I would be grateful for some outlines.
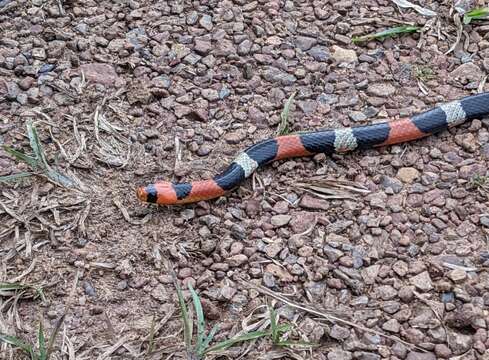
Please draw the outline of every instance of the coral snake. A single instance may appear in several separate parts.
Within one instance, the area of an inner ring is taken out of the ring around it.
[[[489,115],[489,91],[443,104],[409,118],[357,127],[316,131],[291,135],[280,136],[262,141],[251,146],[243,152],[221,173],[211,179],[191,182],[175,183],[160,181],[137,189],[137,196],[141,201],[163,205],[170,205],[191,203],[216,198],[237,187],[259,167],[274,161],[288,158],[308,156],[320,153],[331,154],[401,143],[422,138],[468,121]]]

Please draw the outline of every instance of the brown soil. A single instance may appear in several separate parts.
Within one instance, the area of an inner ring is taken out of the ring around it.
[[[455,49],[457,29],[450,8],[437,2],[418,2],[439,14],[434,20],[385,0],[353,1],[93,1],[0,0],[0,143],[30,153],[26,122],[34,120],[50,166],[75,181],[77,189],[58,185],[41,176],[0,185],[0,252],[3,282],[15,281],[44,287],[45,299],[31,298],[27,294],[0,293],[0,332],[35,342],[40,318],[49,334],[62,315],[66,314],[55,344],[55,359],[186,358],[176,293],[169,268],[174,270],[182,288],[191,283],[201,296],[206,317],[221,328],[215,340],[223,340],[254,324],[266,326],[265,303],[277,307],[281,322],[295,324],[288,336],[320,345],[311,351],[274,347],[268,338],[234,347],[225,353],[231,359],[246,351],[245,359],[311,358],[316,359],[431,359],[440,358],[487,359],[489,314],[489,200],[489,121],[481,119],[420,141],[358,153],[281,161],[262,169],[239,189],[218,200],[181,207],[154,207],[137,202],[135,188],[158,179],[180,181],[208,178],[224,168],[243,148],[275,134],[284,104],[292,93],[297,92],[290,114],[290,131],[357,125],[407,116],[447,101],[484,90],[489,66],[489,27],[484,21],[467,24]],[[350,38],[407,23],[425,26],[425,32],[354,45]],[[0,177],[30,170],[0,150]],[[340,198],[324,199],[295,185],[299,181],[320,185]],[[0,358],[21,359],[23,354],[2,343]],[[152,355],[147,355],[148,339],[153,318],[157,325]],[[310,313],[273,298],[283,292],[292,303],[317,311]],[[337,189],[343,180],[360,191]],[[269,290],[254,289],[248,282]]]

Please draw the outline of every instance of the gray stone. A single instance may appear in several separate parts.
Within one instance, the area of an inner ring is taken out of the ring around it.
[[[397,296],[397,292],[392,286],[388,285],[383,285],[378,287],[377,287],[376,291],[379,296],[382,300],[390,300],[396,297]]]
[[[323,251],[330,261],[330,262],[334,262],[344,255],[344,254],[341,250],[337,249],[334,248],[328,245],[326,245],[325,247],[324,245]]]
[[[369,352],[363,351],[356,351],[354,354],[354,358],[360,360],[380,360],[381,358],[381,356],[377,354]]]
[[[480,217],[480,221],[481,225],[485,226],[485,227],[489,228],[489,217],[485,216],[481,216],[483,217]]]
[[[367,118],[367,117],[363,112],[359,111],[353,111],[349,113],[349,115],[350,119],[355,122],[361,122],[366,120]]]
[[[350,337],[350,333],[349,329],[345,328],[335,324],[331,329],[330,334],[329,332],[330,337],[331,337],[337,340],[344,340],[349,338]]]
[[[201,93],[204,98],[210,101],[215,101],[219,99],[219,95],[217,91],[218,90],[210,89],[204,89],[200,91],[202,92]]]
[[[195,25],[197,23],[198,19],[198,13],[195,11],[191,11],[187,16],[187,17],[186,21],[188,25]]]
[[[433,287],[431,279],[429,273],[426,271],[423,272],[410,278],[410,282],[418,289],[425,292],[430,290],[434,288]]]
[[[357,53],[353,50],[345,49],[335,45],[333,48],[332,58],[337,62],[340,63],[353,63],[358,61]]]
[[[226,263],[227,263],[232,267],[238,267],[242,265],[248,261],[248,257],[246,255],[242,254],[237,254],[226,259]]]
[[[46,59],[46,53],[44,48],[33,48],[32,51],[32,56],[33,58],[38,60],[42,60]]]
[[[406,360],[436,360],[436,356],[432,353],[425,352],[427,353],[417,352],[412,351],[408,353]]]
[[[152,290],[151,295],[154,299],[162,303],[166,302],[167,301],[169,297],[169,293],[166,289],[163,284],[159,284]]]
[[[26,105],[28,102],[28,97],[26,93],[20,93],[16,98],[16,100],[19,104],[24,105]]]
[[[416,169],[412,167],[403,167],[398,170],[397,176],[402,182],[410,184],[419,178],[419,171]]]
[[[225,85],[224,88],[223,86],[219,92],[219,98],[222,99],[226,98],[227,97],[231,94],[231,92]]]
[[[219,295],[219,300],[224,301],[228,301],[232,299],[235,294],[236,294],[237,290],[236,288],[228,285],[224,285],[220,290]]]
[[[450,77],[456,80],[473,81],[480,81],[484,74],[480,68],[474,63],[470,62],[471,63],[466,63],[459,66],[451,72]]]
[[[301,101],[297,103],[298,107],[306,114],[310,114],[315,112],[317,108],[317,102],[313,100],[304,100],[306,101]]]
[[[211,31],[213,27],[212,18],[210,15],[204,14],[201,18],[199,22],[199,23],[202,27],[208,31]]]
[[[352,358],[352,354],[349,352],[337,349],[335,349],[328,353],[327,358],[329,360],[351,360]]]
[[[449,335],[449,339],[448,343],[450,344],[450,347],[453,352],[454,355],[459,355],[463,354],[469,350],[471,348],[474,341],[473,336],[459,333],[455,332],[450,332]]]
[[[382,186],[387,189],[388,188],[392,189],[392,192],[397,193],[398,193],[402,190],[403,186],[402,182],[400,180],[386,176],[383,176],[382,179]]]
[[[295,83],[297,79],[294,75],[289,74],[277,68],[269,66],[265,71],[263,75],[264,79],[270,82],[278,83],[285,86],[289,86]]]
[[[7,99],[11,100],[15,100],[20,93],[20,89],[17,83],[10,81],[12,82],[6,82],[6,91],[7,89],[6,95]]]
[[[250,53],[253,44],[250,40],[246,39],[240,43],[237,48],[237,51],[238,55],[246,55]]]
[[[317,61],[325,62],[330,59],[331,56],[329,51],[326,47],[322,46],[315,46],[306,52]]]
[[[201,55],[207,55],[212,49],[212,45],[210,41],[199,40],[195,40],[194,51]]]
[[[380,265],[372,265],[362,270],[361,274],[365,284],[371,285],[374,284],[380,269]]]
[[[317,43],[317,39],[311,37],[301,36],[296,36],[294,40],[294,46],[298,48],[303,51],[306,51],[312,48]]]
[[[186,64],[193,65],[197,64],[201,59],[202,57],[194,53],[190,53],[190,54],[186,56],[183,60]]]
[[[382,325],[382,329],[392,333],[398,333],[400,330],[400,326],[399,322],[395,319],[390,319]]]
[[[109,64],[99,63],[90,63],[88,64],[84,64],[80,66],[80,70],[84,72],[85,78],[89,81],[96,83],[102,84],[108,86],[114,85],[119,78],[113,66]]]
[[[455,283],[460,283],[464,281],[467,277],[467,276],[466,272],[462,269],[454,269],[448,273],[448,277]]]
[[[381,97],[387,97],[392,95],[395,93],[396,89],[394,86],[388,83],[378,83],[374,84],[368,85],[367,92],[370,95]]]
[[[85,294],[91,297],[94,297],[96,294],[96,292],[94,288],[90,282],[88,281],[84,281],[83,284],[83,286]]]
[[[264,285],[269,288],[274,288],[276,285],[276,280],[274,276],[270,273],[266,272],[263,274],[263,278],[262,280]]]

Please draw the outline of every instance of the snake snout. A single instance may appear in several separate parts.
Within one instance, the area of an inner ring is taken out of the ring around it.
[[[140,187],[136,189],[136,195],[139,200],[143,202],[146,202],[147,200],[147,193],[144,187]]]

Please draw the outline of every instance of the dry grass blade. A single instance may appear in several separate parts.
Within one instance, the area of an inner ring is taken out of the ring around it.
[[[425,350],[415,345],[401,339],[395,336],[385,334],[379,331],[374,330],[341,318],[331,314],[328,314],[323,311],[318,310],[310,306],[301,305],[296,303],[273,291],[262,286],[247,282],[244,282],[245,286],[254,288],[259,292],[263,294],[267,295],[292,307],[315,315],[320,317],[330,322],[337,322],[345,324],[353,327],[364,332],[369,332],[391,340],[397,342],[401,343],[411,348],[415,348],[421,351],[425,352]]]
[[[36,264],[36,260],[35,257],[27,269],[16,277],[9,280],[9,283],[16,283],[29,274],[34,268]]]
[[[418,12],[419,13],[425,16],[432,17],[437,16],[437,13],[431,10],[412,3],[406,0],[392,0],[396,5],[402,8],[411,8]]]
[[[449,263],[445,262],[443,262],[442,265],[450,269],[455,270],[455,269],[462,270],[466,272],[477,272],[482,270],[474,267],[467,267]]]
[[[87,234],[85,222],[89,214],[91,207],[91,201],[89,200],[88,199],[87,204],[84,209],[80,214],[77,223],[77,227],[80,232],[83,236],[86,236]]]
[[[53,350],[54,342],[64,321],[66,314],[63,314],[57,321],[52,333],[49,339],[47,348],[46,357],[48,359]]]
[[[114,197],[113,202],[116,206],[121,212],[125,220],[131,224],[136,225],[142,225],[146,223],[150,220],[152,215],[151,214],[147,214],[142,220],[132,220],[127,210],[123,205],[119,198],[115,198]]]
[[[485,86],[489,75],[485,75],[479,84],[477,91],[479,93],[483,93],[484,91]]]
[[[355,44],[368,41],[375,40],[375,39],[380,40],[398,35],[413,33],[418,32],[421,28],[417,26],[412,26],[406,25],[392,28],[376,33],[352,38],[352,42]]]
[[[34,351],[32,346],[23,342],[23,341],[13,336],[8,335],[0,333],[0,342],[1,342],[12,345],[13,346],[20,349],[29,355],[31,359],[35,359]]]
[[[179,137],[176,135],[174,139],[175,145],[175,151],[176,155],[175,158],[174,169],[176,169],[180,166],[182,159],[182,149]]]
[[[311,179],[311,182],[296,182],[291,185],[304,191],[315,195],[321,198],[330,200],[335,199],[355,199],[355,194],[367,194],[371,192],[359,184],[345,180],[331,179]]]
[[[105,352],[98,357],[97,356],[97,360],[104,360],[110,358],[113,353],[127,342],[131,337],[130,335],[125,335],[127,336],[124,336],[116,343],[112,346],[108,348]]]
[[[63,333],[63,343],[61,349],[62,352],[67,355],[68,360],[76,360],[76,353],[75,348],[73,344],[73,341],[67,336],[66,332],[66,328],[65,326]]]
[[[456,41],[454,43],[451,47],[444,55],[448,55],[450,53],[454,51],[460,42],[462,38],[463,32],[463,26],[462,22],[458,13],[457,13],[453,15],[453,19],[457,29]]]
[[[125,129],[112,124],[106,119],[104,114],[102,114],[102,110],[108,98],[104,98],[101,105],[97,106],[94,115],[94,131],[96,140],[98,144],[95,155],[98,161],[102,162],[108,165],[123,168],[128,164],[130,156],[130,147],[131,142],[127,138],[120,134]],[[107,140],[102,139],[101,135],[101,131],[103,131],[110,135]]]

